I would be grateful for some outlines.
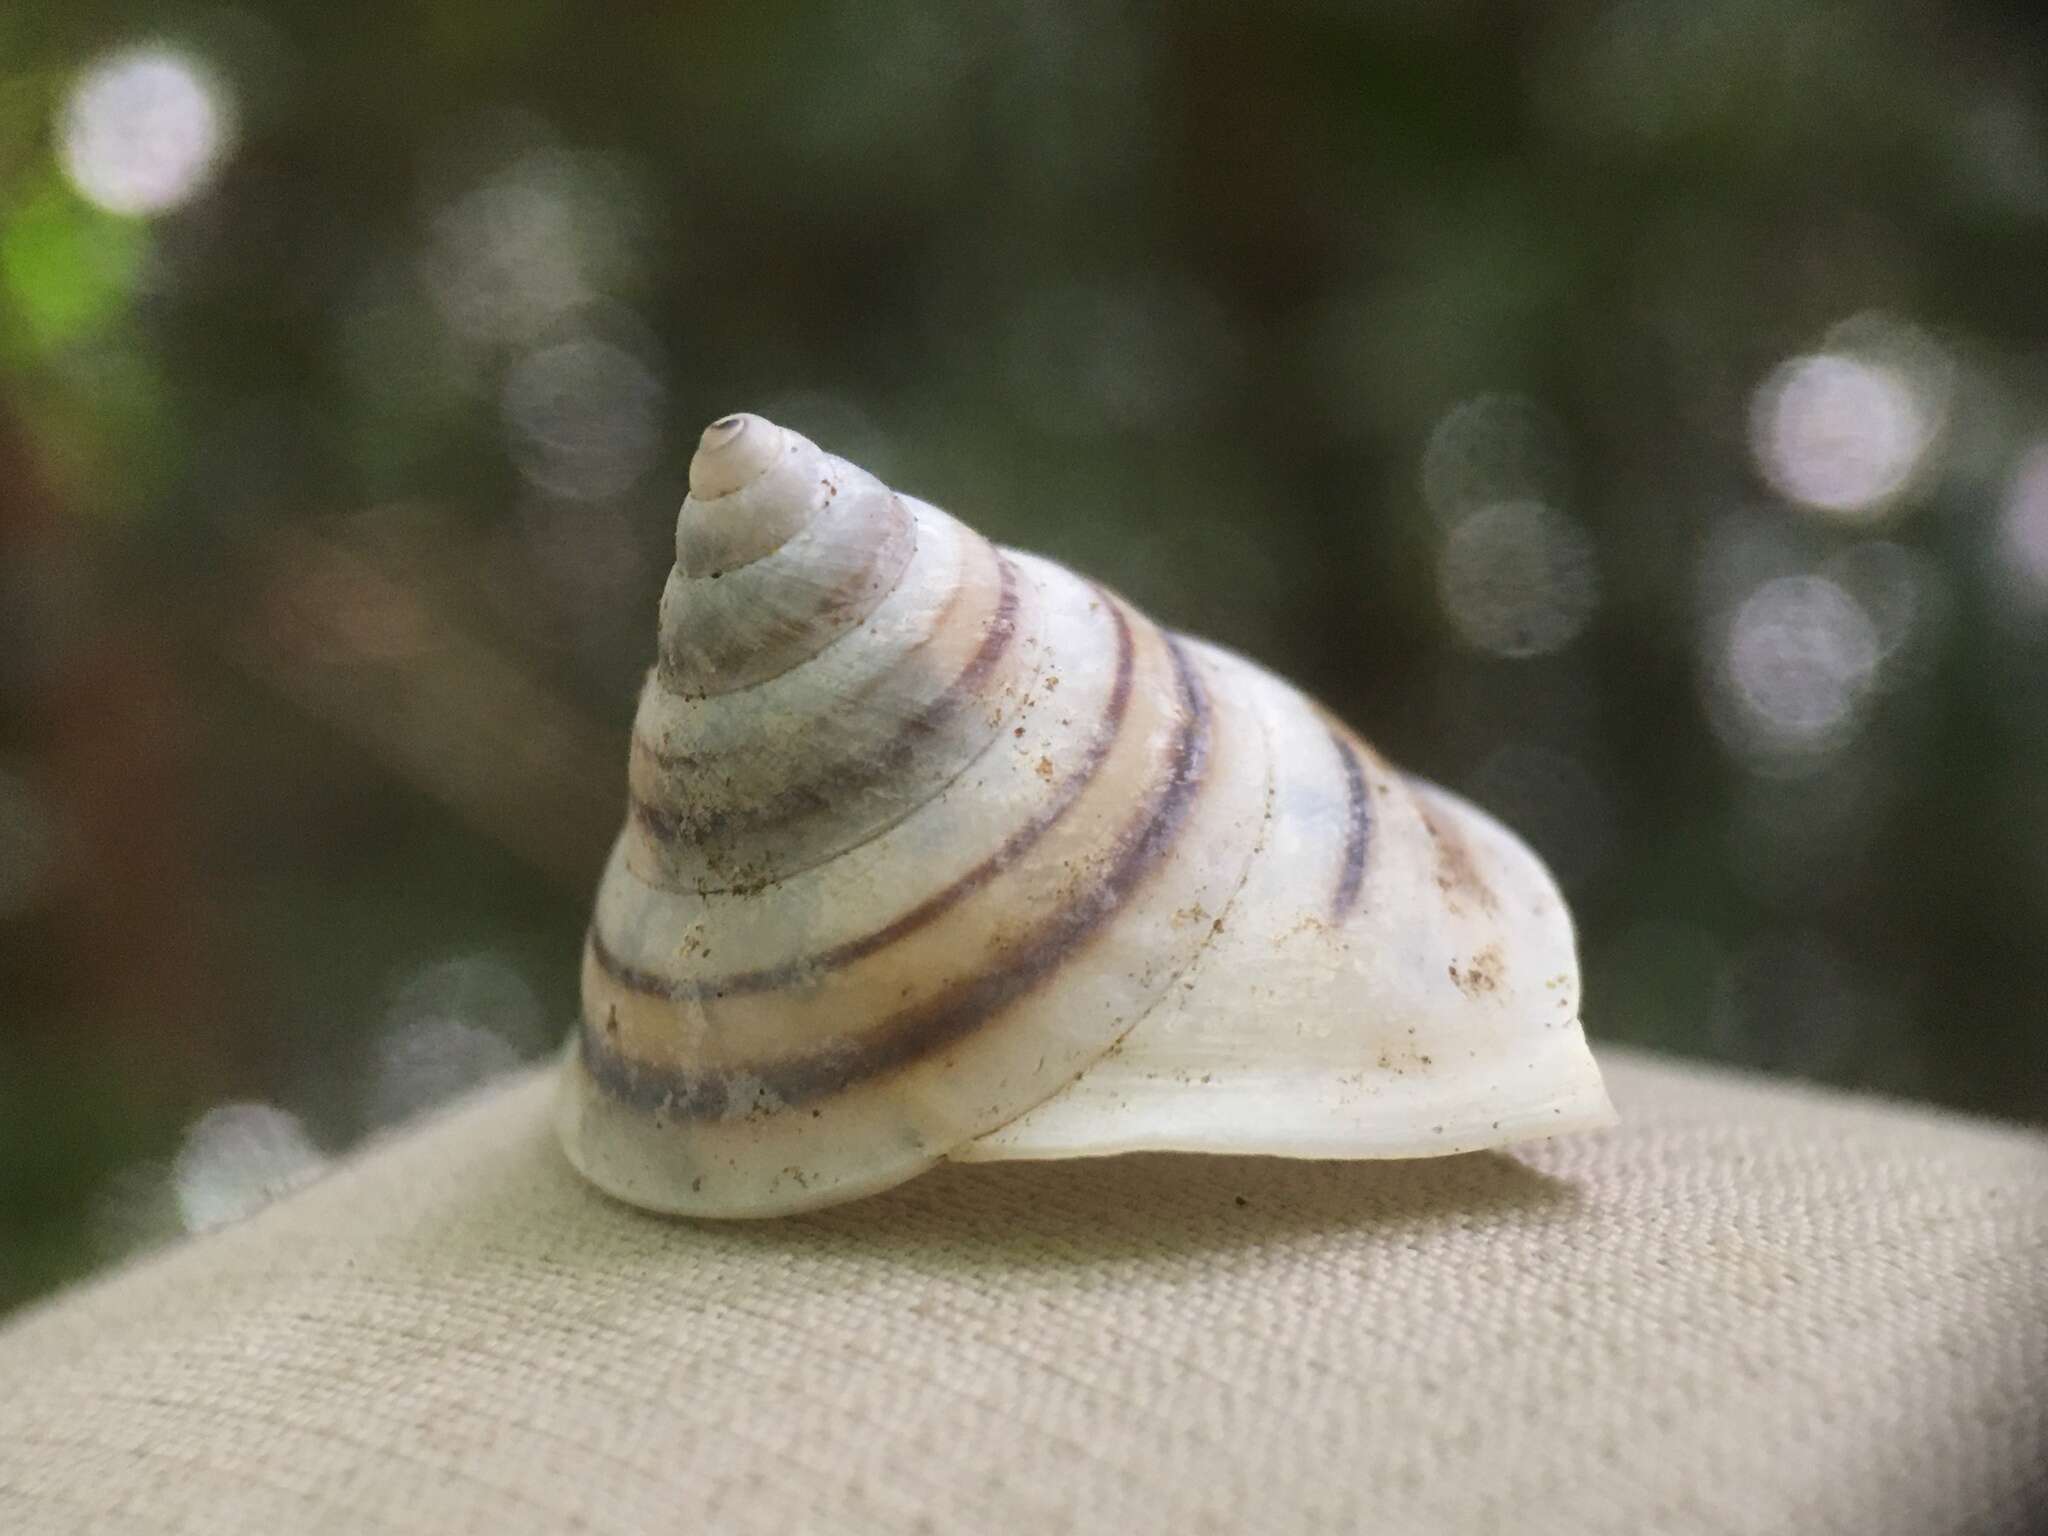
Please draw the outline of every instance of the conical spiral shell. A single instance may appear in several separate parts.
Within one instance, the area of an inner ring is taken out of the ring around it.
[[[1051,562],[994,547],[960,523],[758,417],[736,416],[710,427],[695,462],[632,744],[629,818],[603,878],[584,956],[582,1025],[565,1067],[560,1124],[572,1160],[600,1186],[641,1206],[700,1215],[768,1215],[854,1198],[910,1177],[940,1158],[1073,1156],[1143,1147],[1368,1157],[1452,1152],[1601,1123],[1610,1113],[1580,1031],[1570,921],[1546,873],[1512,836],[1463,803],[1402,778],[1303,696],[1238,657],[1164,631],[1111,593]]]

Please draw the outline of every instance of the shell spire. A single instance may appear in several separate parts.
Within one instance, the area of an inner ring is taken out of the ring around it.
[[[783,442],[782,429],[758,416],[742,413],[724,417],[706,427],[688,470],[689,495],[700,503],[721,499],[754,483],[779,457]]]
[[[1112,593],[1051,562],[991,545],[962,524],[759,416],[714,421],[697,449],[632,744],[628,819],[603,877],[584,955],[582,1020],[564,1067],[559,1126],[572,1161],[605,1190],[652,1209],[711,1216],[769,1215],[847,1200],[900,1182],[939,1160],[1080,1156],[1143,1148],[1335,1156],[1430,1156],[1602,1124],[1612,1116],[1577,1021],[1577,973],[1569,914],[1535,856],[1480,811],[1396,772],[1299,692],[1228,652],[1164,631]]]

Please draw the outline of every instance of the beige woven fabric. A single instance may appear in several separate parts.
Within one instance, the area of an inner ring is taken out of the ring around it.
[[[46,1306],[0,1334],[0,1531],[161,1533],[1094,1532],[1938,1532],[2028,1528],[2048,1517],[2048,1139],[1917,1111],[1760,1084],[1604,1052],[1624,1126],[1519,1153],[1378,1166],[1150,1156],[1087,1163],[946,1168],[868,1203],[768,1225],[694,1225],[640,1216],[581,1187],[548,1136],[545,1084],[529,1077],[379,1147],[261,1216]]]

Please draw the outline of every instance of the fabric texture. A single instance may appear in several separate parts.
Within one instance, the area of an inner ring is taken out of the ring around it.
[[[2048,1138],[2009,1128],[1679,1066],[1603,1050],[1621,1127],[1505,1153],[1382,1165],[1151,1155],[1071,1163],[950,1166],[859,1204],[765,1224],[695,1224],[641,1215],[583,1186],[551,1139],[547,1082],[530,1075],[365,1150],[320,1182],[247,1221],[39,1307],[0,1334],[0,1531],[165,1533],[1110,1532],[1965,1532],[2039,1529],[2048,1518]]]

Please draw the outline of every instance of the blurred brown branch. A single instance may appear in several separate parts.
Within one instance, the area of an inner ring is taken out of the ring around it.
[[[474,828],[547,875],[579,890],[588,886],[620,821],[624,746],[456,611],[433,576],[461,567],[467,541],[425,509],[407,508],[354,516],[317,531],[290,529],[271,535],[254,552],[251,616],[226,641],[233,662],[371,753],[404,779],[446,803]]]

